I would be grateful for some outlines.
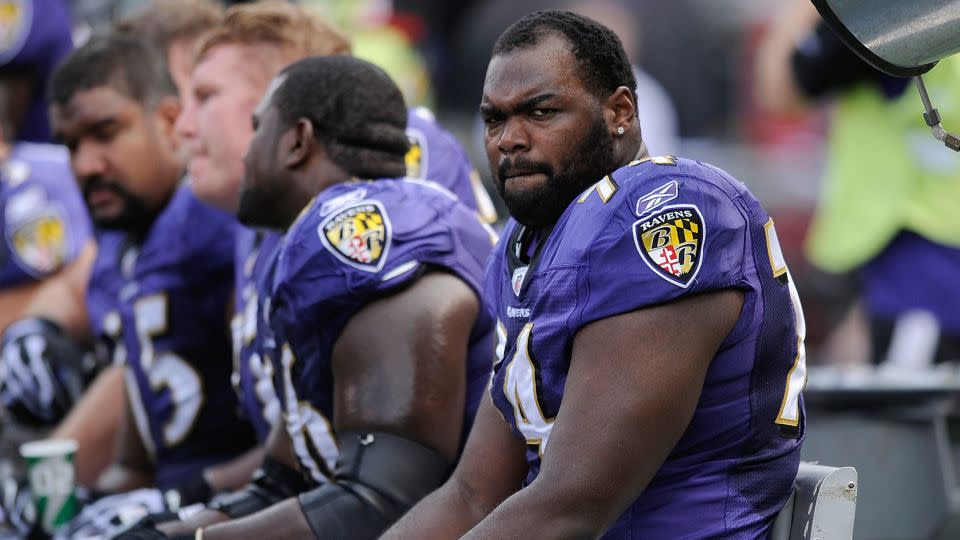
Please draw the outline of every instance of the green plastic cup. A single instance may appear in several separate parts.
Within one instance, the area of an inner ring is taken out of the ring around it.
[[[77,504],[74,491],[75,485],[74,457],[77,449],[77,441],[70,439],[48,439],[26,443],[20,446],[20,453],[26,461],[29,481],[38,523],[44,531],[51,534],[60,526],[70,521],[77,514]]]

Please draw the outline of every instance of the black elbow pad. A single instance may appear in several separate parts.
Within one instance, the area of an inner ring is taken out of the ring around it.
[[[347,432],[340,438],[341,446],[332,481],[299,496],[301,508],[315,536],[321,538],[375,539],[417,502],[442,484],[452,469],[450,461],[436,451],[409,439],[388,433],[375,432],[371,433]]]

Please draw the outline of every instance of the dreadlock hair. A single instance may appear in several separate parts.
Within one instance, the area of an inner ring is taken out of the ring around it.
[[[597,97],[606,98],[621,86],[627,87],[635,99],[636,79],[626,53],[618,36],[608,28],[590,18],[569,11],[559,10],[541,10],[529,14],[516,21],[501,34],[493,47],[492,56],[503,55],[517,50],[534,46],[543,38],[550,35],[557,35],[569,43],[572,53],[577,61],[581,79],[585,86]]]
[[[145,39],[132,35],[112,34],[94,38],[68,56],[53,72],[48,87],[50,102],[62,106],[67,104],[76,93],[107,85],[146,107],[154,107],[163,97],[177,97],[177,90],[159,51]]]
[[[410,146],[405,132],[407,115],[406,106],[400,90],[384,71],[369,62],[348,56],[315,56],[298,61],[285,68],[279,76],[284,78],[272,98],[282,124],[293,127],[299,119],[306,118],[312,123],[316,137],[323,145],[332,161],[350,174],[362,178],[386,178],[401,177],[406,174],[405,155]]]

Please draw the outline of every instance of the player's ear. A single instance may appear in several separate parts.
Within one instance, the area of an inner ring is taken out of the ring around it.
[[[300,166],[308,160],[312,151],[317,147],[313,124],[308,118],[300,118],[291,130],[289,134],[289,143],[285,149],[284,163],[287,167],[292,169]]]
[[[164,136],[175,144],[178,139],[175,130],[175,123],[182,109],[178,98],[172,96],[168,96],[160,99],[154,108],[154,112],[159,122],[159,126]]]
[[[636,105],[634,96],[631,90],[624,86],[620,86],[608,97],[603,106],[603,111],[608,130],[615,137],[618,133],[618,128],[623,128],[624,131],[629,129],[635,120],[636,116]]]

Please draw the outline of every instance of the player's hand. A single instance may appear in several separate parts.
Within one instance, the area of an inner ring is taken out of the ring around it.
[[[129,492],[102,497],[84,507],[80,514],[55,536],[57,540],[89,540],[119,537],[126,538],[165,538],[153,525],[167,521],[187,519],[204,508],[203,504],[195,504],[188,506],[180,506],[181,496],[170,490],[163,492],[154,488],[145,488]],[[131,534],[135,536],[123,536]]]
[[[86,353],[72,342],[57,325],[47,320],[38,318],[26,318],[9,325],[0,342],[0,403],[21,423],[37,426],[53,425],[64,417],[82,393],[86,385],[96,372],[96,363],[91,355]]]
[[[149,514],[167,512],[167,507],[163,493],[159,489],[147,488],[104,497],[88,505],[65,527],[56,536],[56,540],[95,540],[106,539],[138,522]]]

